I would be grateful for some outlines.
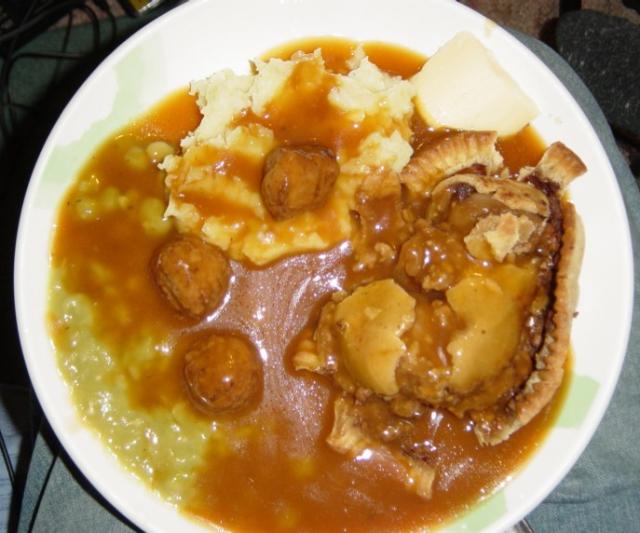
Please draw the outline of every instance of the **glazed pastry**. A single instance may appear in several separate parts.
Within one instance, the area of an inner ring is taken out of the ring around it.
[[[497,132],[469,132],[465,131],[453,133],[432,144],[428,144],[417,150],[413,157],[400,175],[400,180],[412,193],[428,194],[439,181],[464,169],[479,165],[482,174],[493,174],[499,169],[503,161],[502,157],[496,148]]]

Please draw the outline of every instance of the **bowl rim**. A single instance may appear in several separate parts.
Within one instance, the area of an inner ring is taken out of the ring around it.
[[[67,452],[82,473],[112,505],[143,530],[149,526],[144,515],[129,508],[126,497],[104,482],[95,467],[87,462],[84,456],[68,435],[65,424],[54,405],[45,401],[47,383],[42,381],[34,358],[31,339],[33,318],[29,313],[28,302],[24,289],[30,281],[22,275],[29,260],[30,249],[27,240],[35,196],[40,183],[39,178],[47,164],[58,136],[67,118],[73,114],[79,95],[87,91],[98,77],[130,52],[140,42],[159,29],[177,15],[197,10],[210,0],[195,0],[181,5],[160,16],[133,34],[108,55],[83,83],[65,107],[45,142],[32,172],[21,210],[16,242],[14,265],[14,289],[17,326],[25,361],[34,389],[49,423]],[[616,359],[611,378],[602,387],[598,396],[593,403],[578,438],[574,440],[573,460],[567,461],[550,475],[547,482],[536,489],[526,503],[519,503],[516,513],[510,508],[491,524],[491,528],[500,529],[508,527],[522,518],[538,505],[559,483],[573,466],[592,438],[611,400],[625,359],[624,355]],[[506,31],[498,27],[494,31],[503,32],[514,47],[527,55],[550,75],[556,89],[565,93],[576,105],[580,119],[585,122],[596,141],[595,146],[611,175],[615,177],[608,155],[583,110],[556,75],[527,47]],[[629,288],[634,286],[634,267],[629,222],[619,186],[615,183],[615,199],[626,220],[623,238],[630,262],[626,264]],[[623,304],[626,328],[623,337],[619,339],[626,355],[630,335],[633,304],[632,291]],[[433,3],[446,4],[485,19],[480,15],[466,6],[447,0],[429,0]],[[464,517],[462,513],[444,527],[449,527]],[[195,524],[193,517],[180,513],[185,520]],[[49,237],[49,256],[54,232],[52,227]],[[105,454],[114,454],[106,445],[102,444]],[[155,495],[154,490],[145,485],[147,493]],[[120,463],[121,467],[126,471],[126,466]],[[90,431],[98,433],[91,426]]]

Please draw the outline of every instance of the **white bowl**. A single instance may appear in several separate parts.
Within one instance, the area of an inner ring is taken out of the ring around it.
[[[556,486],[578,458],[594,432],[612,395],[626,351],[632,310],[633,270],[630,237],[623,203],[611,166],[597,137],[578,105],[554,75],[524,46],[484,17],[454,2],[443,0],[242,0],[229,2],[199,0],[187,3],[151,23],[123,44],[91,75],[65,109],[51,133],[36,164],[23,207],[18,236],[15,267],[15,292],[18,324],[24,354],[33,385],[47,418],[70,456],[95,487],[130,520],[146,531],[200,531],[204,528],[161,499],[121,466],[93,432],[82,424],[70,399],[70,392],[59,371],[46,323],[50,247],[59,203],[85,160],[109,134],[113,133],[170,92],[226,66],[240,72],[247,70],[247,60],[285,41],[301,37],[327,35],[397,43],[429,55],[454,34],[465,29],[473,33],[494,53],[498,60],[535,101],[542,112],[533,124],[546,142],[562,140],[585,161],[589,172],[572,184],[570,193],[586,229],[586,250],[580,280],[579,315],[573,324],[574,369],[570,389],[555,426],[530,461],[494,494],[449,525],[448,530],[500,530],[512,525],[534,508]]]

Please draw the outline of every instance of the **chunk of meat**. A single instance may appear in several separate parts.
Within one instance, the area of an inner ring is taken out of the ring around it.
[[[153,266],[155,281],[165,297],[176,310],[185,315],[197,318],[204,316],[214,310],[221,302],[228,288],[231,270],[227,257],[219,248],[193,236],[182,236],[163,245],[156,256]]]
[[[468,265],[470,260],[464,247],[454,234],[426,224],[423,222],[418,224],[418,231],[404,243],[401,249],[396,269],[396,277],[404,285],[413,288],[414,284],[426,291],[434,290],[439,291],[445,291],[456,283],[460,277],[462,272]]]
[[[273,150],[266,158],[261,185],[261,195],[266,208],[276,221],[286,219],[321,206],[327,198],[338,176],[340,169],[333,152],[327,148],[315,145],[304,145],[300,146],[282,146]]]
[[[352,242],[360,269],[373,267],[376,263],[389,264],[395,260],[399,245],[408,237],[409,229],[402,216],[401,186],[397,174],[391,171],[385,170],[367,175],[362,182],[356,192],[355,211],[358,215],[359,227]]]
[[[185,354],[184,367],[184,377],[191,397],[199,408],[211,414],[218,414],[237,410],[247,406],[257,397],[262,381],[261,363],[253,347],[243,339],[230,335],[212,334],[203,340],[197,343]]]
[[[447,387],[452,373],[451,356],[446,349],[453,334],[464,325],[445,300],[439,298],[433,299],[423,296],[417,298],[415,323],[405,336],[409,354],[399,362],[396,376],[403,396],[396,399],[397,404],[392,406],[395,413],[403,417],[412,400],[436,406],[445,405],[448,395]]]
[[[296,348],[293,358],[293,362],[295,370],[305,370],[325,375],[334,375],[338,369],[336,356],[338,342],[334,331],[337,302],[345,298],[347,294],[334,294],[331,301],[327,302],[322,308],[319,320],[312,337],[302,339]],[[345,384],[348,390],[350,385]]]

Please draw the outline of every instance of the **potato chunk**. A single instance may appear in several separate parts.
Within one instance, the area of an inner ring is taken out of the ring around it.
[[[325,147],[313,145],[305,145],[292,147],[281,146],[270,152],[265,161],[264,174],[261,184],[261,192],[263,201],[267,210],[277,220],[286,219],[321,206],[327,198],[338,176],[340,169],[333,152]]]
[[[351,376],[363,386],[383,395],[393,395],[399,391],[395,373],[399,360],[406,352],[406,347],[400,336],[413,325],[415,318],[415,299],[392,280],[386,279],[368,284],[359,288],[337,305],[335,316],[337,329],[340,333],[340,345],[345,365]]]
[[[405,285],[412,282],[426,291],[434,290],[439,291],[444,291],[453,286],[460,278],[468,262],[464,246],[458,241],[452,233],[418,222],[418,231],[405,242],[401,249],[396,269],[396,277]]]
[[[515,299],[501,288],[494,280],[477,276],[470,276],[463,279],[446,293],[447,299],[452,309],[465,323],[466,328],[455,333],[447,349],[452,358],[451,386],[458,392],[469,392],[479,383],[497,374],[510,360],[517,346],[520,333],[520,315]]]
[[[416,103],[419,111],[430,125],[448,127],[464,130],[492,130],[497,132],[499,136],[514,134],[536,117],[538,113],[537,105],[526,95],[509,75],[498,63],[493,55],[478,39],[468,32],[460,32],[441,47],[412,79],[417,94]]]

